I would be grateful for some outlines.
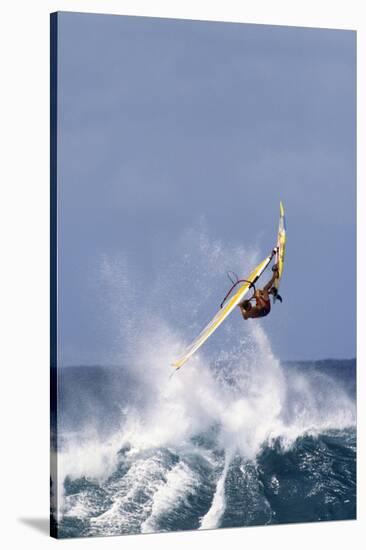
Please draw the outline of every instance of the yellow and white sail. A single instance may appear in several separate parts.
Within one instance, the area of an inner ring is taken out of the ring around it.
[[[250,287],[250,284],[255,282],[260,276],[266,268],[272,259],[272,255],[270,255],[258,265],[252,272],[247,279],[248,282],[245,282],[237,291],[216,314],[214,317],[201,332],[199,335],[186,350],[182,356],[171,365],[178,369],[196,352],[209,337],[221,324],[239,303],[242,302]]]
[[[201,332],[198,336],[185,351],[183,355],[171,365],[177,369],[184,365],[188,360],[204,343],[222,323],[235,308],[243,301],[251,286],[251,283],[255,283],[259,278],[272,260],[273,254],[272,252],[257,266],[245,280],[240,287],[223,305],[213,318]],[[280,206],[280,218],[277,242],[277,258],[279,269],[279,276],[274,283],[277,289],[282,275],[284,260],[286,239],[286,235],[284,213],[284,209],[281,201]]]
[[[286,226],[284,209],[282,201],[280,203],[280,217],[278,230],[277,245],[277,262],[279,271],[278,272],[278,276],[275,281],[274,284],[277,290],[278,290],[284,267],[284,263],[286,247]]]

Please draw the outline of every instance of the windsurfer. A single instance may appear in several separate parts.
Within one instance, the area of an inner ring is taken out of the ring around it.
[[[245,321],[250,318],[259,318],[267,316],[270,312],[271,308],[270,297],[271,295],[282,301],[281,298],[277,292],[277,288],[273,284],[278,276],[278,266],[276,263],[272,268],[273,274],[270,280],[262,289],[256,289],[250,299],[244,301],[239,307]],[[256,302],[254,306],[250,303],[253,299]]]

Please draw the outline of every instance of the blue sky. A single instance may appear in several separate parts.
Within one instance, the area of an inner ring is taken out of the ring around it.
[[[257,249],[258,259],[267,254],[275,238],[279,199],[283,200],[287,212],[288,248],[282,291],[284,302],[264,322],[276,355],[284,359],[301,359],[355,356],[356,150],[355,136],[356,122],[356,34],[352,31],[190,21],[149,18],[65,13],[59,14],[59,124],[58,137],[59,259],[59,325],[61,364],[102,363],[116,336],[102,290],[94,283],[102,257],[124,257],[147,290],[151,276],[176,259],[182,237],[190,228],[204,226],[210,241],[219,240],[229,250],[236,246]],[[223,295],[218,295],[211,309],[202,312],[203,322],[214,313]],[[243,265],[242,276],[254,266]],[[222,278],[222,293],[226,292],[227,280]],[[189,274],[184,292],[190,294]]]

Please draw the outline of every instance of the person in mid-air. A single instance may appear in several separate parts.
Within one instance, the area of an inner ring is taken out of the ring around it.
[[[275,280],[278,275],[278,266],[277,264],[272,267],[273,275],[269,282],[261,289],[256,289],[250,299],[244,301],[239,307],[245,321],[250,318],[259,318],[267,316],[271,310],[270,295],[274,296],[282,302],[282,299],[277,292],[277,288],[273,285]],[[254,306],[250,303],[253,299],[256,302]]]

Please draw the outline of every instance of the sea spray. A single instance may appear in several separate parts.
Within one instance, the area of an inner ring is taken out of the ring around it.
[[[272,479],[270,449],[284,456],[293,449],[299,449],[299,469],[306,467],[298,441],[313,435],[321,438],[326,431],[347,429],[355,425],[355,403],[339,381],[314,370],[284,368],[274,355],[262,321],[244,323],[236,311],[195,356],[169,381],[171,363],[217,309],[225,268],[241,269],[250,256],[240,249],[226,250],[218,243],[211,243],[205,234],[196,240],[190,235],[187,239],[191,246],[189,252],[182,250],[173,266],[146,286],[132,276],[126,260],[103,257],[99,274],[100,296],[111,301],[111,315],[101,321],[115,334],[115,344],[108,359],[120,367],[103,370],[103,377],[94,380],[93,375],[71,395],[72,408],[61,409],[58,458],[60,508],[64,533],[109,534],[234,525],[233,517],[227,509],[226,485],[233,483],[230,472],[235,471],[236,483],[247,494],[246,515],[238,517],[242,524],[276,520],[263,495],[258,496],[267,479],[262,470]],[[75,427],[75,420],[85,411],[80,405],[81,396],[86,403],[84,420]],[[266,508],[265,521],[253,502],[253,498]],[[252,467],[262,456],[266,458],[258,471]],[[66,382],[60,385],[61,396],[70,390]],[[232,458],[237,457],[241,466],[231,470]],[[105,382],[113,371],[113,391]],[[280,486],[275,489],[280,494],[285,483],[277,473]],[[100,428],[107,425],[114,427],[108,430]],[[267,493],[274,491],[268,483]],[[271,500],[274,509],[277,501]]]
[[[216,490],[213,498],[211,507],[206,514],[201,520],[200,525],[200,529],[215,529],[220,525],[220,521],[225,511],[225,482],[229,467],[232,457],[232,452],[228,451],[225,455],[225,459],[224,466],[222,473],[217,483]]]
[[[162,516],[167,515],[171,516],[174,512],[180,508],[182,504],[188,505],[188,497],[198,491],[201,484],[201,480],[198,474],[192,470],[185,461],[179,461],[166,475],[165,483],[161,484],[157,491],[153,494],[150,516],[141,525],[141,533],[156,532],[159,528]]]

